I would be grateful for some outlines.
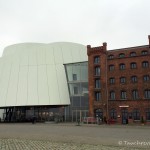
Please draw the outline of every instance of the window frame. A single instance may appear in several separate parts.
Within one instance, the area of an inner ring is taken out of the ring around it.
[[[120,53],[119,56],[119,58],[124,58],[125,57],[125,53]]]
[[[120,77],[120,82],[121,84],[125,84],[126,82],[126,77]]]
[[[136,62],[132,62],[131,64],[130,62],[130,68],[132,69],[136,69],[137,67],[137,63]]]
[[[132,99],[135,100],[139,99],[139,94],[137,89],[133,89],[135,90],[132,90]]]
[[[150,81],[150,76],[148,75],[144,75],[143,77],[143,81],[146,82],[146,81]]]
[[[149,68],[149,62],[147,61],[143,61],[142,64],[142,68]]]
[[[95,69],[95,76],[100,76],[100,66],[97,66],[93,69]]]
[[[145,89],[144,92],[144,98],[146,99],[150,99],[150,90],[149,89]]]
[[[95,91],[95,101],[100,101],[101,99],[101,92],[99,91]]]
[[[115,100],[115,91],[110,91],[110,95],[108,96],[110,96],[110,100]]]
[[[138,81],[138,80],[137,76],[131,76],[131,82],[133,83],[137,83]],[[132,80],[135,79],[137,80]]]
[[[122,90],[120,94],[121,101],[122,100],[126,100],[127,98],[127,92],[123,90]]]
[[[148,54],[148,51],[147,50],[143,50],[142,52],[141,50],[141,55],[143,55],[143,56]]]
[[[119,64],[119,69],[121,70],[125,70],[126,67],[124,63],[120,63],[122,64]]]
[[[94,59],[94,64],[99,64],[100,62],[100,56],[95,56]]]
[[[95,79],[95,87],[96,89],[100,89],[101,87],[100,79]]]
[[[130,55],[131,57],[135,57],[136,56],[136,52],[131,52]]]
[[[113,64],[109,65],[109,71],[114,71],[115,69],[115,65],[111,65]]]
[[[115,79],[116,78],[112,77],[110,78],[109,79],[109,83],[111,84],[115,84]]]

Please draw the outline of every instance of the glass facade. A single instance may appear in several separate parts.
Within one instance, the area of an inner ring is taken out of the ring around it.
[[[70,102],[71,102],[70,106],[65,107],[65,120],[68,121],[76,121],[80,120],[81,121],[83,117],[87,117],[88,115],[88,107],[89,109],[88,102],[88,62],[82,62],[80,63],[67,64],[63,65],[65,66],[67,80],[69,92],[70,94]]]

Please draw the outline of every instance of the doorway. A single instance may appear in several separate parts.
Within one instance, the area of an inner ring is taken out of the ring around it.
[[[128,110],[127,109],[123,109],[122,112],[122,124],[128,124]]]

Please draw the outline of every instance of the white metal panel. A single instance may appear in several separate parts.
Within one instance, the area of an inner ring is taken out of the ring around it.
[[[46,65],[40,65],[42,66],[38,66],[38,91],[39,101],[39,105],[45,105],[49,104],[50,99],[49,98],[49,94],[48,79],[47,74]]]
[[[57,78],[58,82],[59,93],[60,99],[60,104],[70,104],[69,95],[69,93],[67,83],[65,71],[64,67],[61,63],[60,65],[56,65]]]
[[[17,97],[16,106],[23,105],[27,105],[28,95],[27,84],[28,86],[28,82],[27,80],[28,76],[27,72],[28,74],[28,67],[26,66],[21,66],[19,71],[18,86]]]
[[[68,63],[68,62],[72,63],[72,58],[71,47],[72,46],[68,47],[64,45],[65,46],[62,45],[61,49],[62,48],[63,62],[64,63]]]
[[[28,65],[29,58],[28,54],[29,56],[28,51],[25,52],[25,53],[20,56],[20,63],[21,67],[23,65],[27,66],[25,65]]]
[[[16,96],[18,88],[18,81],[19,69],[19,65],[15,65],[13,64],[11,68],[11,72],[9,82],[7,94],[6,99],[6,105],[9,106],[14,106],[15,103],[16,105]]]
[[[85,61],[87,60],[86,49],[83,45],[81,45],[74,43],[61,43],[44,44],[26,43],[16,44],[8,47],[5,49],[3,57],[0,60],[0,65],[2,61],[2,66],[0,70],[0,96],[1,100],[0,102],[0,106],[4,106],[6,101],[6,106],[11,105],[15,100],[15,92],[17,97],[16,104],[15,102],[14,106],[31,105],[58,105],[67,104],[70,102],[65,72],[64,68],[63,63],[73,63]],[[18,84],[18,89],[16,92],[17,84],[17,68],[13,67],[10,73],[10,68],[11,64],[20,67],[19,71]],[[48,79],[46,81],[46,75]],[[10,84],[8,82],[10,78]],[[14,76],[14,81],[12,80]],[[13,89],[11,92],[11,87]],[[44,65],[47,64],[47,67]]]
[[[56,64],[61,64],[59,63],[63,64],[62,50],[60,46],[55,46],[57,47],[53,47],[54,57],[55,61],[54,59],[55,63]]]
[[[47,65],[47,69],[48,81],[49,90],[50,100],[50,105],[59,105],[60,103],[60,97],[59,93],[58,82],[57,78],[56,69],[54,65]]]
[[[37,79],[38,81],[37,77],[38,73],[37,75],[37,66],[35,67],[36,66],[32,67],[34,66],[31,67],[31,66],[27,69],[29,69],[28,72],[28,87],[27,85],[28,89],[28,98],[27,105],[33,105],[37,104],[38,105],[39,103],[38,92],[38,88]]]
[[[43,46],[43,48],[41,47],[37,49],[37,64],[40,65],[46,64],[46,57],[45,54],[46,56],[45,52],[46,54],[45,49]]]
[[[74,47],[71,49],[72,57],[72,61],[75,62],[81,62],[80,56],[81,58],[80,53],[80,49],[77,48],[79,47],[75,48]]]
[[[46,64],[55,64],[54,53],[53,52],[53,48],[51,46],[47,46],[45,49],[46,53]]]
[[[11,64],[7,65],[9,64],[6,65],[5,63],[5,67],[2,73],[1,79],[2,77],[0,88],[0,106],[5,106],[6,104],[6,99],[8,88],[10,75],[11,70],[10,72],[11,68]]]
[[[37,65],[37,51],[35,47],[32,47],[32,49],[30,49],[29,54],[29,65]]]

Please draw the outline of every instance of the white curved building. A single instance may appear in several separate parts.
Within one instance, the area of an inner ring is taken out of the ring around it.
[[[12,45],[5,48],[2,56],[0,59],[0,108],[9,108],[33,106],[54,106],[58,105],[63,106],[70,105],[70,99],[67,80],[66,75],[66,70],[64,64],[67,64],[87,61],[87,55],[86,46],[74,43],[61,42],[59,43],[44,44],[36,43],[24,43]],[[6,117],[8,114],[8,110],[6,110]]]

